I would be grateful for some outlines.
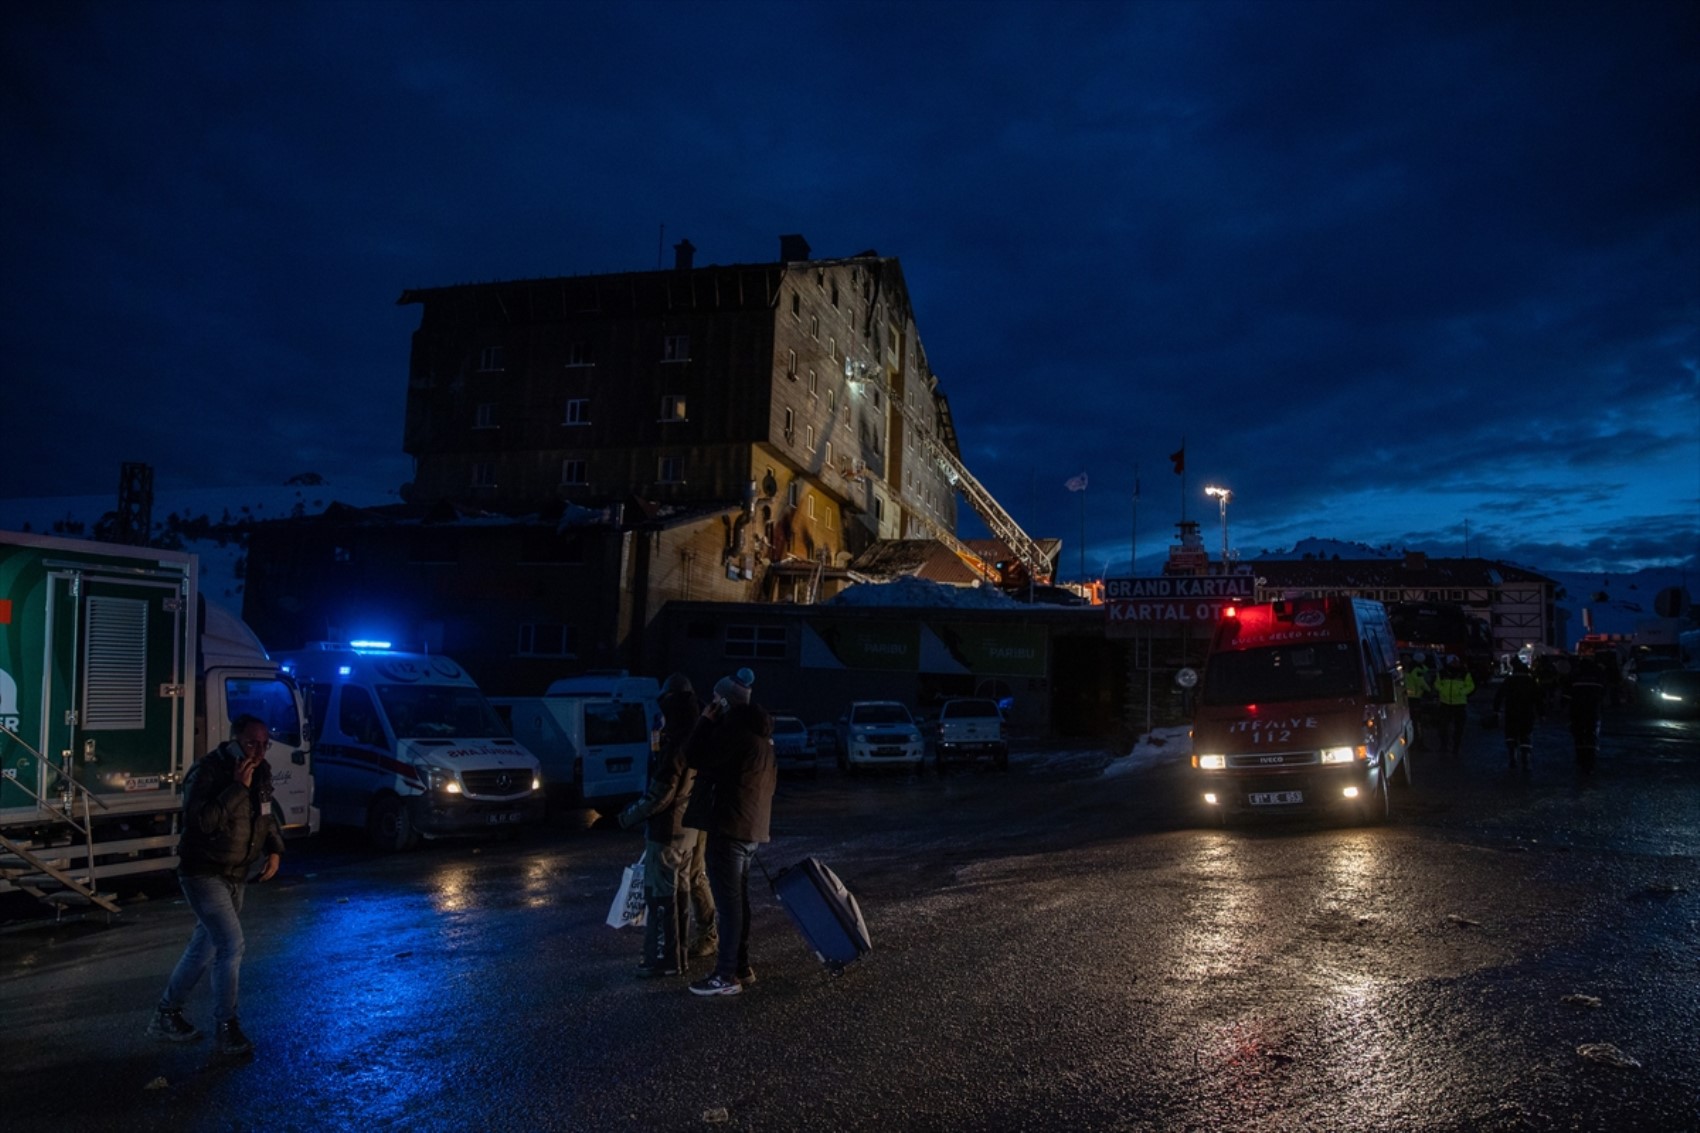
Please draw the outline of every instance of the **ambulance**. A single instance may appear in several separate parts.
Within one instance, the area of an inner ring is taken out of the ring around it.
[[[1214,629],[1194,715],[1192,764],[1196,790],[1205,808],[1221,822],[1235,815],[1343,811],[1367,822],[1383,821],[1390,811],[1390,779],[1402,766],[1407,786],[1411,781],[1410,748],[1414,733],[1394,637],[1385,608],[1377,601],[1329,596],[1225,607]]]
[[[396,651],[384,642],[359,641],[319,644],[277,656],[306,693],[315,742],[317,802],[325,824],[363,827],[374,845],[387,850],[406,850],[423,838],[510,831],[543,820],[545,805],[541,767],[531,752],[511,737],[470,675],[449,656]]]

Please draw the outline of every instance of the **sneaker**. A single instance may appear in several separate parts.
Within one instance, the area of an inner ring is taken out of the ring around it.
[[[740,986],[746,988],[754,985],[757,981],[756,972],[751,968],[739,972],[736,977]]]
[[[735,978],[726,977],[716,974],[690,984],[689,989],[692,993],[701,996],[727,996],[740,994],[743,985]]]
[[[218,1024],[217,1029],[218,1050],[221,1055],[232,1056],[241,1056],[251,1054],[254,1048],[252,1043],[244,1033],[236,1019],[231,1019]]]
[[[172,1042],[185,1042],[199,1040],[203,1034],[185,1019],[180,1009],[171,1009],[160,1007],[155,1012],[146,1030],[147,1035]]]

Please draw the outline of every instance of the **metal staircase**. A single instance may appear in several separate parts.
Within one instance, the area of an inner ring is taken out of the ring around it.
[[[50,847],[28,844],[0,834],[0,880],[54,907],[57,920],[70,905],[93,905],[113,915],[120,911],[114,895],[99,893],[93,876],[95,858],[91,804],[106,809],[104,804],[70,774],[62,772],[59,778],[59,799],[53,803],[37,794],[18,778],[7,778],[7,783],[35,800],[37,814],[68,826],[83,840],[80,852],[73,844]],[[1,729],[6,737],[22,745],[39,759],[41,755],[10,729]],[[73,863],[80,856],[84,867],[80,877]],[[78,802],[81,806],[80,822],[77,814]]]

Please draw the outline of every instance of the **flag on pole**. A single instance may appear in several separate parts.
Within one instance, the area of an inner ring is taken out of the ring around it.
[[[1088,486],[1088,478],[1087,473],[1083,472],[1077,476],[1065,481],[1065,488],[1071,492],[1085,491]]]
[[[1173,464],[1173,471],[1177,474],[1183,474],[1185,469],[1185,441],[1177,451],[1168,455]]]

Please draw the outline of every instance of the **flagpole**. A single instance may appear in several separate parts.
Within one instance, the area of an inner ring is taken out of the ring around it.
[[[1135,483],[1132,501],[1132,525],[1130,535],[1130,566],[1128,574],[1130,578],[1136,577],[1138,513],[1140,486],[1139,467],[1136,461],[1135,474]]]
[[[1086,511],[1085,507],[1087,488],[1083,487],[1080,492],[1080,548],[1079,552],[1080,570],[1080,578],[1083,585],[1087,578],[1085,566]]]
[[[1182,523],[1186,523],[1186,471],[1185,462],[1186,440],[1184,434],[1180,451],[1182,455],[1181,466],[1181,499],[1180,518]]]

